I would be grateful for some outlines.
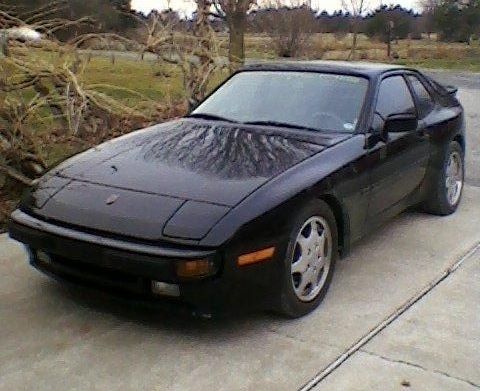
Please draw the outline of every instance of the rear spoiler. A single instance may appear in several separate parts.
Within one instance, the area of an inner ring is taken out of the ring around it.
[[[447,91],[449,95],[454,96],[456,96],[457,90],[458,92],[458,87],[456,87],[451,85],[447,85],[445,86],[444,86]]]
[[[431,85],[436,91],[438,93],[441,95],[446,96],[450,96],[453,98],[455,98],[458,91],[458,89],[456,86],[448,85],[444,85],[438,82],[434,79],[431,77],[426,78],[428,79]]]

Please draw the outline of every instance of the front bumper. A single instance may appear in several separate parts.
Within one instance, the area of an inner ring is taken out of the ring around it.
[[[178,285],[180,296],[174,299],[165,297],[166,301],[187,304],[193,310],[203,312],[228,312],[239,307],[256,308],[272,307],[271,299],[276,296],[275,292],[278,269],[276,260],[240,269],[231,260],[236,258],[234,250],[224,249],[216,250],[208,249],[183,248],[168,246],[160,246],[92,234],[43,221],[17,209],[12,215],[9,225],[9,236],[27,245],[30,255],[30,263],[39,270],[53,277],[73,283],[122,294],[148,301],[159,301],[160,297],[152,293],[150,283],[154,280]],[[175,261],[202,258],[208,258],[216,262],[218,271],[216,275],[196,280],[183,281],[178,279],[175,272]],[[48,263],[38,257],[39,250],[49,256]]]

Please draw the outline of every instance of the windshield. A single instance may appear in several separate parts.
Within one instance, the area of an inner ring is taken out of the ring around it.
[[[324,131],[353,132],[356,127],[364,101],[368,85],[367,79],[361,77],[313,72],[285,71],[245,71],[237,74],[230,79],[196,109],[191,115],[205,118],[222,119],[242,123],[250,123],[291,126],[313,130]]]

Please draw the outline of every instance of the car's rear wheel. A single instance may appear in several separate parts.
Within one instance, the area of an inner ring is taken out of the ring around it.
[[[292,222],[284,266],[284,276],[281,293],[280,312],[288,317],[300,317],[314,310],[324,298],[331,282],[338,253],[338,238],[336,221],[333,213],[327,204],[320,200],[313,200],[299,211]]]
[[[448,215],[455,212],[460,202],[464,184],[464,153],[459,143],[455,141],[451,141],[443,153],[439,166],[434,172],[432,176],[431,188],[426,200],[424,209],[430,213],[440,215]]]

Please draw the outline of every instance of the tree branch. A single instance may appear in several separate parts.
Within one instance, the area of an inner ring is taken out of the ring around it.
[[[28,186],[30,186],[33,184],[33,180],[27,177],[18,171],[0,162],[0,170],[10,177]]]

